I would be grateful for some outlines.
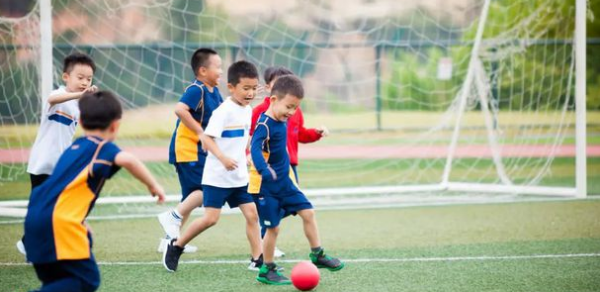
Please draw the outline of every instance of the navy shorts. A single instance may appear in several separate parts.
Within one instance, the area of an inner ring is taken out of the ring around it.
[[[202,180],[203,173],[204,167],[204,160],[200,161],[194,162],[187,162],[175,163],[176,172],[177,172],[181,188],[182,193],[182,197],[181,201],[185,200],[189,194],[197,190],[203,191]]]
[[[291,215],[296,215],[298,211],[314,208],[308,199],[294,184],[289,177],[273,183],[268,183],[261,186],[260,194],[252,196],[256,204],[259,216],[259,220],[262,227],[269,228],[273,228],[278,226],[282,218]]]
[[[91,259],[81,260],[63,260],[51,263],[39,264],[33,264],[36,273],[39,279],[42,283],[42,287],[54,291],[96,291],[100,284],[100,274],[98,268],[92,253]]]
[[[232,188],[224,188],[207,185],[202,186],[204,190],[203,203],[204,207],[221,208],[227,203],[230,208],[235,208],[243,204],[249,203],[253,203],[254,201],[251,195],[247,191],[248,187],[247,186]]]

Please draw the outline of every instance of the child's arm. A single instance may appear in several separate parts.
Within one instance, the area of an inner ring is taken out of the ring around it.
[[[182,102],[178,102],[175,107],[175,113],[184,125],[196,133],[201,141],[204,149],[204,141],[202,141],[204,131],[200,123],[195,120],[192,115],[190,111],[190,107],[186,104]]]
[[[57,104],[63,103],[67,101],[75,99],[79,99],[82,95],[88,92],[94,93],[93,92],[97,91],[97,86],[93,85],[81,92],[67,92],[50,96],[47,101],[50,105],[51,106],[53,106]]]
[[[301,143],[310,143],[315,142],[319,140],[323,137],[328,135],[329,132],[328,129],[323,126],[315,129],[308,129],[304,127],[304,120],[302,112],[299,108],[298,111],[299,118],[298,133],[298,141]]]
[[[148,189],[153,197],[158,196],[158,203],[163,203],[165,199],[165,194],[164,190],[161,185],[158,184],[152,175],[149,171],[141,161],[131,154],[123,151],[121,151],[116,155],[115,160],[115,164],[122,167],[126,169],[136,178],[146,185]]]
[[[258,124],[252,137],[250,149],[251,156],[254,166],[264,179],[269,180],[277,180],[277,176],[275,171],[269,166],[262,153],[262,146],[265,141],[268,137],[268,130],[266,125],[262,124]]]
[[[220,150],[213,137],[207,135],[203,135],[204,137],[202,140],[206,150],[212,153],[224,166],[228,171],[234,170],[238,167],[237,162],[233,159],[227,156]]]

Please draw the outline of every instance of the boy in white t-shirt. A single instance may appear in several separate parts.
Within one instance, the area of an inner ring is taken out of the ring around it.
[[[51,92],[49,96],[42,97],[42,108],[39,127],[36,139],[31,150],[27,170],[30,175],[32,189],[42,184],[52,173],[59,158],[66,148],[71,145],[79,118],[78,100],[85,92],[94,92],[98,89],[91,83],[95,69],[95,64],[89,56],[81,53],[73,53],[65,58],[62,77],[65,85]]]
[[[91,84],[95,70],[95,64],[89,56],[81,53],[73,53],[65,58],[63,62],[63,71],[62,78],[65,84],[52,92],[47,96],[42,96],[42,109],[40,119],[40,126],[34,143],[31,149],[27,168],[30,178],[32,190],[43,183],[52,173],[62,153],[71,145],[78,121],[80,113],[78,105],[78,101],[84,93],[97,91],[97,87]],[[21,239],[17,244],[17,249],[23,254],[27,254]]]
[[[252,261],[262,266],[260,235],[257,209],[252,197],[247,191],[249,179],[247,167],[246,152],[248,145],[252,110],[249,104],[254,98],[257,92],[259,74],[255,66],[247,61],[238,61],[230,66],[228,70],[228,88],[231,94],[213,113],[204,132],[203,145],[209,152],[205,165],[202,180],[204,194],[203,203],[205,210],[204,216],[193,221],[181,236],[170,241],[163,254],[163,263],[165,268],[172,272],[176,271],[179,259],[183,251],[183,247],[199,234],[216,224],[220,217],[222,206],[227,202],[231,208],[239,207],[246,220],[246,234],[251,247]]]

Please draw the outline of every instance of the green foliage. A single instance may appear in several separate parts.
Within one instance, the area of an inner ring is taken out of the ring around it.
[[[448,104],[454,97],[453,86],[460,82],[460,78],[456,78],[446,81],[437,79],[437,68],[439,60],[451,53],[437,47],[432,47],[419,53],[415,53],[411,51],[399,51],[389,54],[392,63],[390,76],[382,81],[384,97],[384,108],[394,110],[444,110]]]

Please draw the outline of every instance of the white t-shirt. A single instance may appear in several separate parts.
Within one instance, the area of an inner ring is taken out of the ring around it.
[[[229,97],[214,111],[204,132],[207,135],[215,138],[215,142],[223,154],[237,162],[237,168],[232,171],[228,171],[218,159],[210,151],[207,157],[203,173],[202,184],[223,188],[229,188],[242,187],[248,185],[249,179],[247,167],[246,152],[249,136],[249,130],[251,122],[252,112],[252,108],[248,106],[243,107],[237,104]]]
[[[64,150],[72,144],[72,139],[74,135],[79,118],[80,113],[77,99],[72,100],[52,106],[48,103],[48,97],[43,97],[40,124],[36,138],[32,148],[30,154],[27,172],[31,174],[52,174],[57,162]],[[66,88],[62,86],[51,92],[50,96],[67,93]]]

